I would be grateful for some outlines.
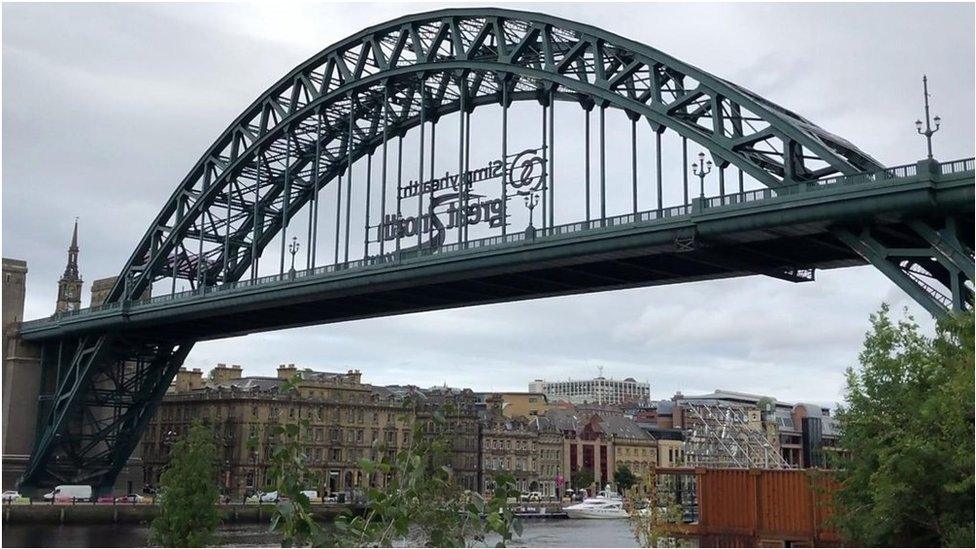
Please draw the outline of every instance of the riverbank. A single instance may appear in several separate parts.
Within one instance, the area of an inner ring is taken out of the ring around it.
[[[109,524],[138,524],[149,523],[158,515],[159,507],[151,504],[104,504],[81,503],[77,504],[63,504],[3,505],[2,514],[4,524],[51,524],[74,525]],[[224,504],[218,505],[222,521],[226,523],[269,523],[275,504],[268,504]],[[315,518],[322,520],[331,520],[352,508],[346,505],[326,504],[312,504],[312,513]]]
[[[149,533],[148,526],[135,524],[58,525],[42,528],[24,524],[4,525],[3,536],[3,547],[146,547]],[[511,547],[602,547],[621,548],[638,547],[626,520],[570,520],[528,521],[524,522],[523,533],[507,545]],[[218,530],[215,545],[226,547],[280,547],[280,535],[269,532],[269,524],[222,524]],[[497,539],[493,537],[484,545],[492,547]]]

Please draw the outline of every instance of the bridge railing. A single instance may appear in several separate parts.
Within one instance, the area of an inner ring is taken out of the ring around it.
[[[127,308],[132,309],[145,305],[179,300],[184,298],[291,281],[298,279],[381,265],[394,264],[419,258],[521,242],[530,238],[524,230],[503,235],[447,244],[435,249],[414,247],[352,261],[233,282],[161,295],[142,300],[128,302]],[[755,202],[781,197],[820,191],[818,190],[917,176],[917,163],[877,171],[829,178],[772,188],[765,188],[707,198],[701,205],[706,209]],[[534,238],[544,238],[623,226],[638,223],[685,216],[694,211],[691,204],[620,215],[596,220],[575,222],[536,230]],[[48,318],[25,322],[24,327],[45,323],[49,321],[120,308],[123,303],[113,302],[78,310],[58,313]],[[940,163],[940,171],[943,175],[974,170],[974,158]]]
[[[974,158],[958,160],[943,163],[940,165],[942,174],[950,174],[968,171],[974,171]]]
[[[777,197],[796,195],[841,186],[856,185],[879,182],[887,180],[914,177],[918,174],[918,163],[887,168],[883,170],[826,178],[807,182],[803,182],[774,188],[766,188],[707,198],[704,204],[705,208],[710,208],[765,200]],[[941,163],[939,171],[943,174],[950,174],[974,170],[974,159],[970,158]]]

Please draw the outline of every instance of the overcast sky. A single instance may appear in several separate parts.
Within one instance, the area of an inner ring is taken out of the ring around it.
[[[51,314],[74,216],[80,216],[81,269],[86,300],[91,280],[117,274],[150,221],[192,165],[232,119],[279,77],[318,51],[360,29],[406,14],[448,6],[435,4],[234,5],[64,4],[3,4],[3,256],[28,260],[27,319]],[[768,394],[781,400],[832,403],[841,399],[844,368],[854,364],[871,314],[885,300],[898,309],[905,306],[930,330],[929,317],[874,268],[820,271],[814,284],[794,284],[758,276],[754,277],[519,302],[291,330],[198,344],[186,365],[208,369],[218,362],[242,364],[248,374],[273,375],[279,362],[327,370],[361,369],[369,383],[446,384],[484,390],[524,390],[533,378],[591,377],[602,364],[606,376],[649,380],[654,398],[724,389]],[[974,8],[972,4],[724,5],[546,3],[509,5],[587,23],[654,47],[705,70],[750,89],[848,139],[886,165],[908,164],[924,156],[924,143],[912,126],[921,113],[921,74],[928,72],[934,112],[943,116],[943,128],[935,137],[936,157],[947,160],[974,155]]]

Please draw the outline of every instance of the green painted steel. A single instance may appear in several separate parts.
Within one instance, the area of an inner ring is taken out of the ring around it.
[[[629,248],[622,240],[637,236],[632,245],[641,248],[671,244],[678,233],[689,233],[715,243],[740,235],[803,225],[815,225],[814,234],[837,232],[836,227],[871,227],[862,222],[896,214],[913,220],[905,224],[943,249],[939,253],[971,279],[972,261],[960,241],[940,238],[938,232],[917,220],[934,211],[965,213],[974,200],[973,170],[936,177],[926,174],[886,178],[852,176],[841,179],[725,195],[698,202],[699,208],[680,206],[608,218],[605,222],[580,222],[535,231],[535,239],[519,233],[455,244],[424,254],[403,252],[283,275],[274,275],[217,288],[205,288],[123,304],[110,304],[66,313],[22,324],[24,338],[34,341],[71,336],[92,331],[117,331],[159,329],[169,322],[180,322],[208,316],[218,316],[239,306],[253,307],[262,302],[272,309],[275,303],[289,299],[290,288],[303,288],[307,291],[294,293],[306,301],[324,286],[342,281],[350,292],[375,286],[379,272],[393,280],[424,267],[422,278],[435,278],[444,272],[439,266],[447,264],[470,264],[465,268],[481,274],[489,265],[475,260],[517,252],[520,257],[531,255],[532,259],[507,260],[513,273],[521,263],[533,263],[545,258],[543,250],[558,249],[561,257],[583,260],[588,254],[580,249],[586,242],[601,242],[594,252],[604,254]],[[198,335],[205,338],[226,337],[240,334],[232,329]],[[929,299],[945,302],[945,296],[920,299],[921,287],[908,292],[923,304]],[[850,231],[844,228],[841,239],[848,243]],[[299,318],[294,324],[308,323]]]

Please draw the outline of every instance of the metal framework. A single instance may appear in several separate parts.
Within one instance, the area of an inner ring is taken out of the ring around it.
[[[541,174],[528,178],[541,193],[541,230],[556,229],[554,201],[566,195],[555,179],[555,157],[563,147],[554,114],[558,103],[579,105],[586,122],[586,220],[607,224],[607,109],[615,109],[630,117],[631,182],[626,191],[634,213],[638,211],[638,123],[645,120],[654,136],[654,185],[647,187],[664,213],[661,139],[668,131],[681,140],[684,202],[677,208],[691,212],[687,175],[689,141],[707,149],[717,168],[720,192],[725,195],[727,167],[736,167],[740,195],[745,175],[768,189],[787,189],[833,175],[883,174],[881,165],[848,142],[751,92],[648,47],[591,26],[539,14],[497,9],[453,9],[408,16],[366,29],[324,50],[288,73],[240,114],[195,164],[149,226],[105,301],[126,313],[131,304],[165,284],[173,295],[180,280],[199,290],[231,286],[245,279],[257,283],[263,255],[285,276],[289,224],[307,211],[306,271],[331,263],[316,256],[321,203],[328,198],[335,204],[334,237],[331,268],[346,268],[350,258],[351,207],[361,208],[351,193],[365,189],[364,261],[412,249],[414,238],[378,239],[378,255],[371,254],[370,230],[382,231],[386,216],[403,217],[404,136],[419,129],[418,181],[434,177],[436,161],[470,173],[472,111],[486,105],[501,106],[501,160],[507,165],[518,152],[508,147],[510,105],[530,100],[542,106]],[[197,338],[192,335],[128,336],[94,328],[84,334],[43,343],[44,384],[36,446],[23,481],[28,487],[82,481],[109,487],[134,448],[144,424]],[[946,284],[962,304],[971,302],[972,249],[935,224],[910,245],[932,252],[934,259],[878,247],[868,226],[860,233],[841,233],[846,243],[893,278],[910,277],[914,288],[924,288],[923,272]],[[438,121],[457,113],[459,143],[456,158],[435,158]],[[794,281],[812,280],[812,270],[776,268],[759,272]],[[417,196],[416,222],[443,197],[421,191]],[[591,111],[598,110],[596,149],[600,158],[591,175]],[[432,228],[416,229],[416,249],[431,244]],[[503,220],[509,199],[524,199],[500,185]],[[713,250],[712,265],[744,261]],[[700,248],[694,234],[674,241],[690,250]],[[457,242],[468,242],[468,225],[458,223]],[[352,168],[363,158],[368,166],[365,177]],[[608,277],[590,276],[590,284],[607,284]],[[467,208],[470,196],[463,191],[456,199]],[[374,155],[381,164],[379,177],[373,172]],[[654,269],[637,269],[636,280]]]
[[[741,407],[701,403],[682,405],[687,436],[684,452],[686,464],[695,467],[782,469],[791,467],[767,439],[765,433],[748,424],[748,411]]]

